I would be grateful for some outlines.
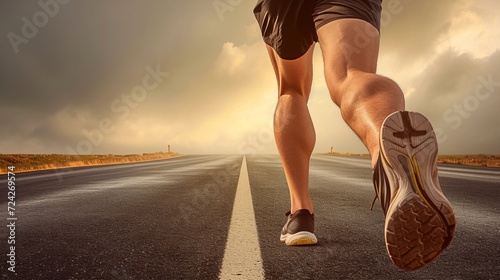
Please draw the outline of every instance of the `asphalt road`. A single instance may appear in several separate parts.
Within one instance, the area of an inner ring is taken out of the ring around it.
[[[6,279],[218,279],[221,274],[228,236],[232,222],[232,212],[242,165],[243,155],[199,155],[142,163],[33,172],[16,174],[15,207],[14,216],[8,215],[7,175],[0,176],[0,246],[1,276]],[[500,169],[444,165],[440,165],[440,180],[443,190],[454,207],[457,219],[457,233],[450,247],[432,264],[420,271],[409,273],[397,269],[388,258],[384,245],[383,228],[384,217],[377,201],[372,212],[369,208],[374,196],[369,161],[363,158],[317,155],[312,158],[310,186],[315,205],[316,232],[319,242],[316,246],[288,247],[279,242],[279,232],[286,219],[284,215],[289,206],[285,177],[278,156],[274,155],[246,156],[246,162],[255,222],[249,224],[255,228],[258,236],[257,246],[260,251],[259,261],[248,265],[250,271],[253,265],[261,266],[266,279],[500,279]],[[15,221],[15,274],[8,270],[10,247],[7,243],[13,231],[7,225]],[[245,250],[243,246],[238,246],[232,251]],[[233,279],[246,279],[244,273]]]

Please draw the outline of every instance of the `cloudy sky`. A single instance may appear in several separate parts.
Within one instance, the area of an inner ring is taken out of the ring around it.
[[[138,1],[126,0],[88,1],[42,0],[38,1],[0,1],[0,153],[112,153],[121,154],[166,151],[169,144],[175,151],[186,154],[203,153],[276,153],[272,130],[272,117],[277,96],[274,75],[252,11],[256,1],[200,0],[181,1],[153,0]],[[382,39],[378,72],[396,80],[405,91],[408,110],[421,112],[431,120],[438,135],[441,154],[500,153],[500,112],[497,107],[500,103],[500,9],[496,0],[384,0]],[[365,148],[342,120],[338,110],[330,100],[323,79],[320,50],[317,46],[314,58],[315,62],[313,92],[309,103],[317,135],[316,152],[327,152],[332,147],[338,151],[365,153]]]

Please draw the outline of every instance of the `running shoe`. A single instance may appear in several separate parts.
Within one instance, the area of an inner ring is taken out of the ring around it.
[[[385,119],[380,132],[380,155],[374,171],[373,178],[376,195],[380,201],[385,215],[385,240],[388,253],[391,259],[399,268],[409,271],[417,270],[426,266],[439,256],[450,243],[455,234],[455,216],[452,206],[443,193],[438,180],[437,165],[438,146],[435,134],[429,121],[420,113],[403,111],[393,113]]]
[[[290,211],[285,214],[288,218],[286,223],[283,228],[281,232],[280,241],[290,246],[299,245],[312,245],[317,243],[317,239],[314,233],[314,214],[312,214],[306,209],[299,209],[292,215]]]

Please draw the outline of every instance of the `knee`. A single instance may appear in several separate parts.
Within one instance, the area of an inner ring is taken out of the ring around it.
[[[304,78],[306,79],[297,79],[293,80],[288,77],[281,77],[278,83],[278,96],[279,98],[283,96],[301,97],[308,100],[310,94],[312,83],[312,79]]]
[[[335,92],[333,96],[337,97],[337,105],[341,108],[341,113],[344,119],[350,119],[355,118],[357,111],[363,109],[363,103],[369,101],[374,105],[373,99],[377,100],[383,95],[391,95],[394,102],[403,102],[403,93],[397,84],[392,80],[386,77],[371,73],[358,72],[348,75],[340,85],[336,88],[337,92]],[[383,98],[379,100],[388,100]]]
[[[297,99],[295,98],[303,99],[307,101],[309,97],[310,93],[310,92],[306,90],[301,88],[288,87],[284,87],[279,89],[278,94],[278,99],[290,98]]]

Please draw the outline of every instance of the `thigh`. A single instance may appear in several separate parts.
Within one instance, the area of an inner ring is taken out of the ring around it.
[[[325,76],[328,87],[335,103],[339,104],[343,91],[342,86],[348,82],[350,77],[355,74],[372,73],[376,72],[378,56],[380,37],[378,30],[371,24],[366,21],[359,19],[341,19],[327,23],[317,30],[324,60]]]
[[[278,93],[280,97],[283,94],[298,94],[303,96],[307,100],[308,100],[310,93],[312,83],[313,69],[312,57],[314,48],[314,45],[311,45],[304,55],[298,58],[293,60],[282,59],[272,47],[266,46],[272,63],[274,68],[278,84]]]
[[[377,64],[379,44],[379,35],[381,12],[381,0],[316,0],[313,16],[324,58],[326,81],[332,98],[338,106],[342,93],[346,91],[343,87],[346,83],[349,73],[375,73]]]
[[[324,58],[325,68],[331,69],[335,69],[336,75],[343,79],[348,70],[357,70],[367,72],[375,73],[377,64],[380,39],[380,35],[377,29],[367,22],[359,19],[340,19],[329,23],[318,29],[319,40]]]

